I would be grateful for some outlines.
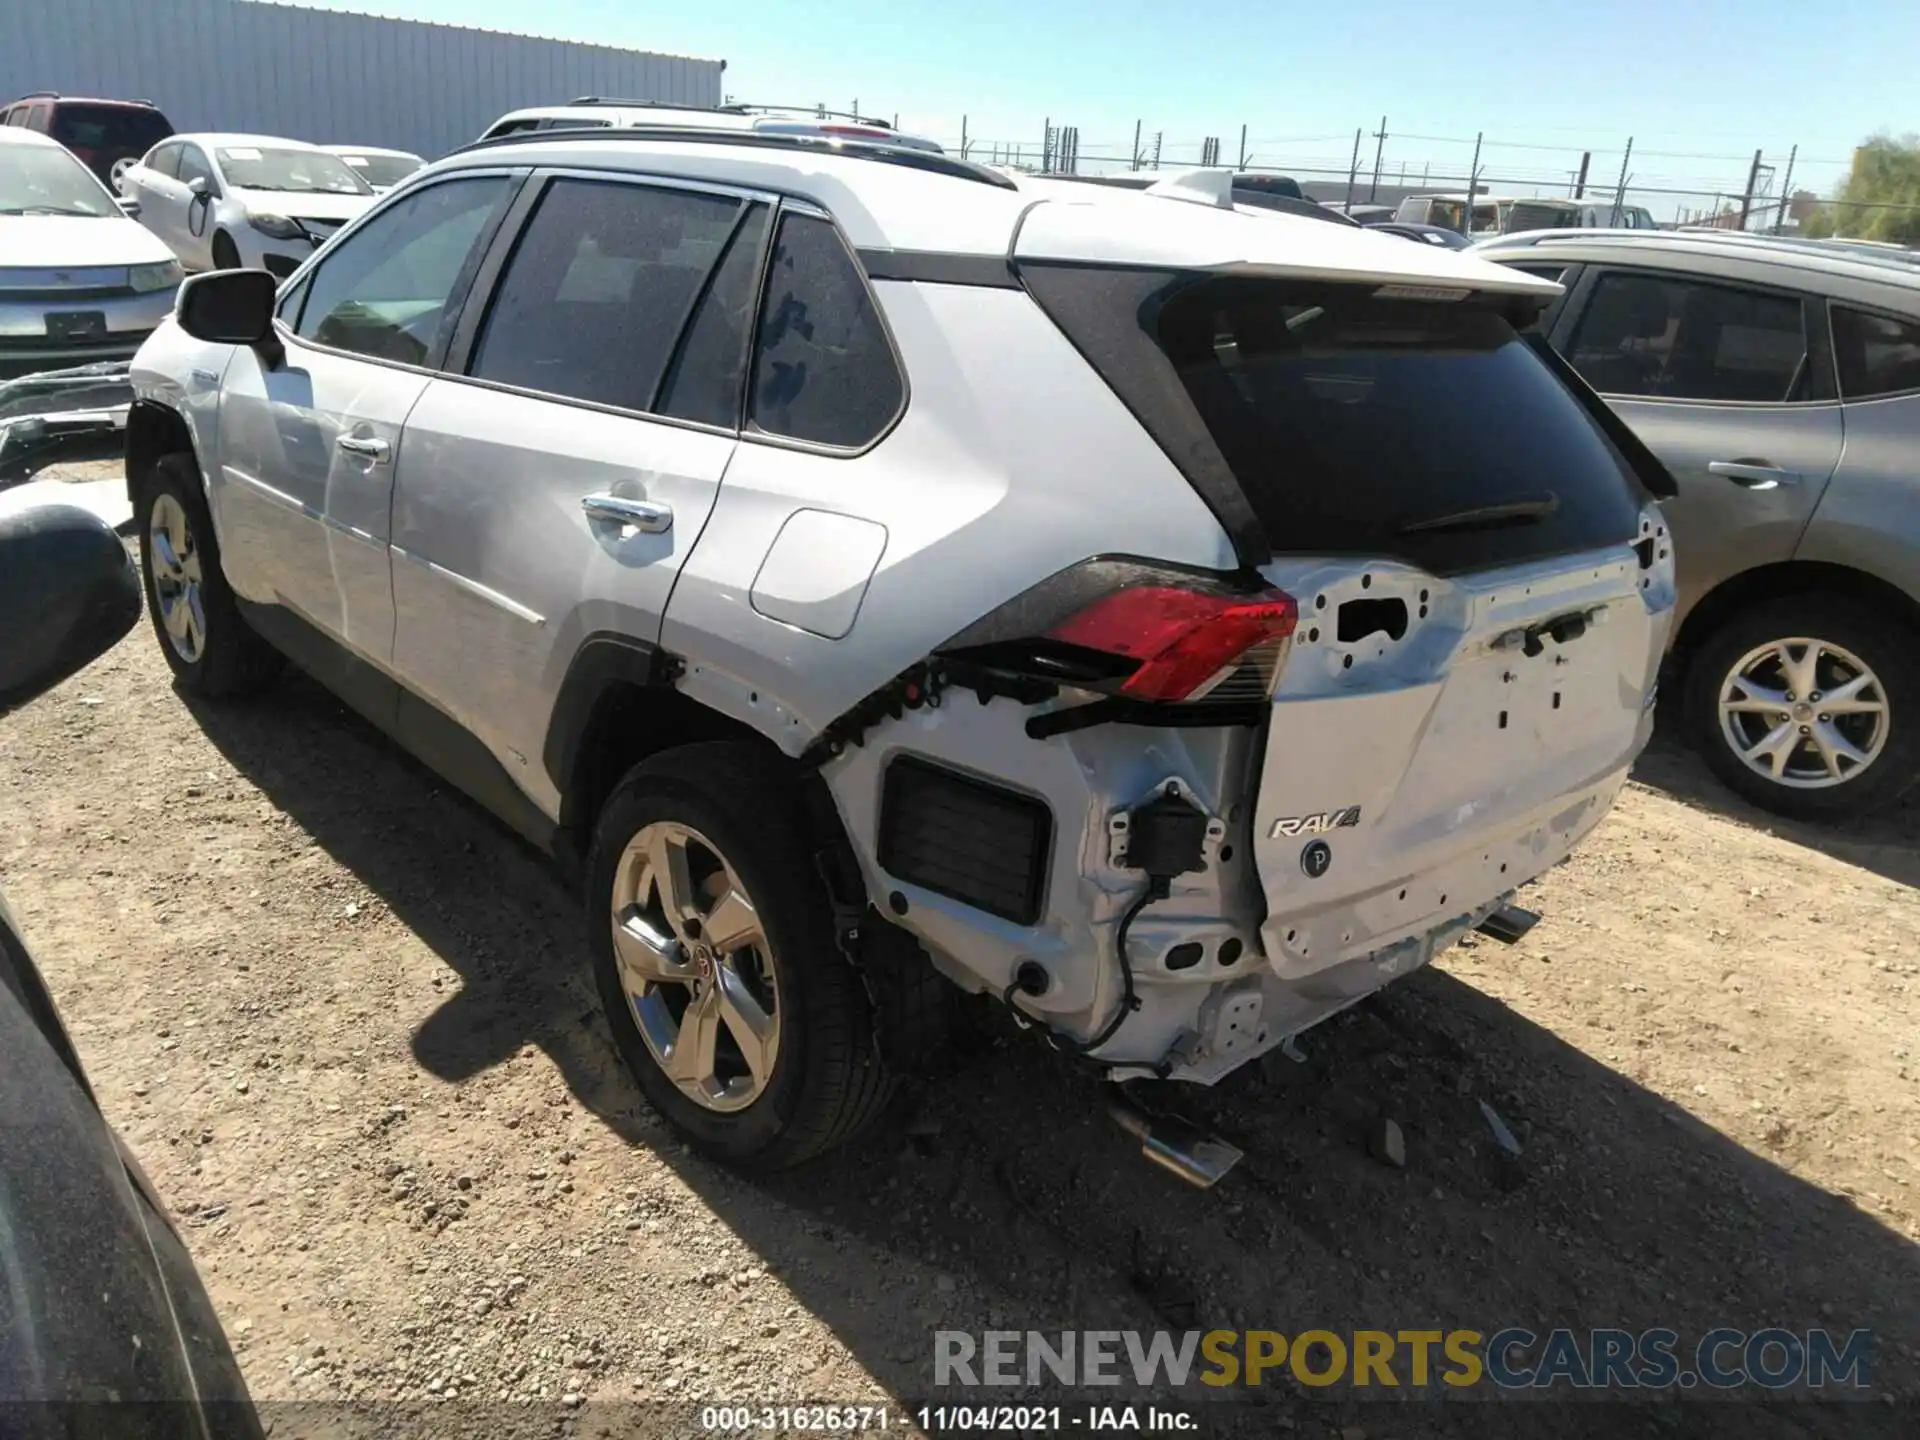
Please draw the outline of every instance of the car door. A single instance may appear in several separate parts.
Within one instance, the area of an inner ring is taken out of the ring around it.
[[[374,215],[287,290],[276,326],[285,356],[274,358],[253,347],[236,351],[224,377],[220,409],[220,472],[212,484],[225,568],[237,591],[251,600],[284,607],[364,659],[383,666],[392,650],[393,618],[388,542],[393,480],[405,419],[424,389],[451,333],[451,322],[486,238],[503,213],[515,177],[504,171],[462,175],[423,186]]]
[[[148,154],[125,171],[120,182],[120,194],[137,204],[136,218],[172,248],[170,240],[162,228],[158,213],[171,200],[160,193],[160,181],[176,180],[181,143],[169,141],[156,145]]]
[[[1589,266],[1553,329],[1553,343],[1673,473],[1679,493],[1662,504],[1675,542],[1681,612],[1730,574],[1790,558],[1840,458],[1843,435],[1824,323],[1817,303],[1791,292],[1668,270]]]
[[[457,373],[431,381],[408,420],[394,513],[395,675],[482,744],[516,787],[550,815],[557,815],[559,787],[540,762],[558,685],[586,639],[605,632],[643,648],[656,640],[677,574],[705,522],[736,444],[741,373],[771,205],[763,195],[637,177],[555,173],[532,179],[482,272],[447,368]]]

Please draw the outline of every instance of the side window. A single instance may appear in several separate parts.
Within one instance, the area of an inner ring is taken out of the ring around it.
[[[51,106],[40,104],[29,108],[25,122],[25,127],[44,133],[49,130],[51,115]]]
[[[753,364],[748,416],[750,426],[766,434],[853,449],[871,442],[892,422],[903,402],[904,383],[874,302],[851,253],[828,220],[791,212],[782,217],[769,265],[764,304]]]
[[[664,415],[729,428],[737,427],[758,276],[769,213],[767,205],[755,203],[735,232],[682,339],[653,409]]]
[[[1566,272],[1566,265],[1554,263],[1544,264],[1531,263],[1527,264],[1509,264],[1508,268],[1515,269],[1530,275],[1558,282]]]
[[[538,119],[519,119],[498,123],[484,134],[482,139],[492,139],[533,130],[539,127]]]
[[[177,144],[164,144],[155,148],[149,155],[144,163],[147,169],[164,176],[171,177],[178,177],[182,146]]]
[[[1807,348],[1800,300],[1684,279],[1631,273],[1602,274],[1578,323],[1568,358],[1578,372],[1600,393],[1654,398],[1744,402],[1781,402],[1795,398],[1806,376]]]
[[[24,127],[27,110],[23,107],[14,107],[5,112],[4,124],[13,127]]]
[[[278,319],[290,328],[297,328],[302,306],[310,288],[311,276],[302,279],[299,284],[282,295],[277,303],[275,312]]]
[[[214,182],[212,171],[203,151],[196,145],[183,145],[179,152],[177,177],[184,185],[196,179],[206,179],[211,187]]]
[[[316,343],[374,358],[424,366],[432,356],[447,319],[448,300],[477,240],[506,191],[506,178],[488,176],[446,181],[417,189],[352,234],[318,266],[308,282],[306,303],[300,311],[296,334]]]
[[[735,198],[628,183],[559,179],[550,184],[504,268],[469,367],[475,378],[640,412],[650,406],[680,333],[738,219],[741,202]]]
[[[1831,311],[1836,360],[1842,397],[1853,400],[1920,390],[1920,321],[1897,319],[1834,305]]]

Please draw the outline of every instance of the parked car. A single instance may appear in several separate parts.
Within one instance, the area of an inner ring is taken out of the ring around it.
[[[0,127],[0,379],[105,360],[128,360],[169,310],[183,270],[169,250],[127,215],[107,187],[59,143],[35,130]]]
[[[1502,219],[1502,233],[1515,233],[1537,230],[1579,228],[1608,228],[1653,231],[1659,228],[1650,211],[1643,207],[1610,201],[1534,197],[1513,200]]]
[[[1515,202],[1513,198],[1476,195],[1472,201],[1470,226],[1468,222],[1468,197],[1463,193],[1404,197],[1397,206],[1394,217],[1398,223],[1431,225],[1474,236],[1499,234],[1505,229],[1507,212]]]
[[[159,141],[174,132],[169,120],[148,100],[119,100],[67,97],[48,91],[31,94],[0,110],[0,127],[22,128],[44,134],[61,143],[92,170],[101,181],[117,188],[122,173]]]
[[[189,271],[261,267],[284,278],[345,222],[361,214],[372,203],[373,187],[339,157],[313,145],[268,136],[198,133],[177,135],[157,146],[121,177],[122,191],[139,204],[141,221],[167,244]]]
[[[902,132],[882,119],[810,107],[729,104],[715,107],[684,106],[648,100],[626,100],[587,96],[559,105],[530,107],[508,113],[483,133],[482,140],[539,130],[595,128],[634,128],[737,131],[766,134],[809,135],[892,144],[939,154],[945,151],[935,140]]]
[[[376,195],[385,192],[426,164],[422,156],[407,151],[365,146],[324,146],[328,152],[337,156],[364,179]]]
[[[196,277],[136,362],[126,461],[158,643],[183,690],[214,699],[256,690],[289,655],[539,845],[578,867],[608,1024],[642,1091],[691,1141],[737,1165],[787,1166],[841,1142],[877,1113],[896,1071],[932,1045],[947,980],[1010,1005],[1054,1044],[1122,1078],[1210,1082],[1427,960],[1476,925],[1525,929],[1510,899],[1601,820],[1645,738],[1673,594],[1655,461],[1565,367],[1516,332],[1557,287],[1456,252],[1202,198],[1025,179],[900,146],[761,133],[643,136],[610,131],[526,134],[469,148],[415,176],[281,286],[247,270]]]
[[[1541,321],[1543,334],[1674,472],[1680,493],[1664,505],[1679,555],[1679,623],[1674,639],[1691,735],[1724,781],[1756,803],[1784,814],[1828,819],[1860,814],[1898,797],[1920,776],[1920,435],[1920,270],[1896,260],[1803,243],[1686,233],[1617,233],[1520,235],[1477,246],[1475,253],[1564,284],[1567,294]]]
[[[1324,208],[1340,213],[1364,226],[1376,226],[1396,222],[1397,207],[1390,205],[1367,203],[1326,202]]]
[[[0,1396],[5,1396],[8,1436],[34,1437],[77,1434],[253,1440],[263,1434],[237,1365],[195,1268],[150,1179],[105,1118],[13,914],[0,895],[0,1157],[0,1227],[6,1259],[0,1291]],[[105,522],[74,506],[24,504],[20,492],[0,496],[0,717],[25,704],[112,647],[139,618],[140,582],[121,540]]]

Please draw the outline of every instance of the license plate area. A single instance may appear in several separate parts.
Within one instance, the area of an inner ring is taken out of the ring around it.
[[[106,318],[103,311],[57,311],[47,313],[45,320],[48,338],[67,342],[102,339],[107,335]]]

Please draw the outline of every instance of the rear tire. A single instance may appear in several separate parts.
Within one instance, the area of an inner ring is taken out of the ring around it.
[[[586,908],[596,981],[608,1023],[622,1058],[653,1107],[698,1149],[741,1170],[770,1171],[791,1167],[846,1143],[881,1114],[895,1086],[874,1042],[872,1013],[860,976],[839,949],[828,890],[816,870],[801,795],[778,761],[734,742],[679,747],[643,762],[625,776],[601,810],[587,864]]]
[[[230,699],[253,694],[272,682],[284,665],[283,657],[248,626],[221,568],[219,547],[193,455],[178,453],[161,457],[142,484],[136,509],[147,610],[163,655],[182,691],[210,699]]]
[[[1911,628],[1846,597],[1810,594],[1770,600],[1732,618],[1701,642],[1688,667],[1686,717],[1690,738],[1720,778],[1744,798],[1775,813],[1799,819],[1831,821],[1868,813],[1899,798],[1920,776],[1920,639]]]
[[[220,231],[215,234],[211,245],[213,265],[216,270],[228,270],[241,268],[241,259],[236,244],[226,232]]]

